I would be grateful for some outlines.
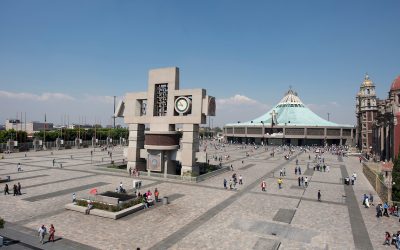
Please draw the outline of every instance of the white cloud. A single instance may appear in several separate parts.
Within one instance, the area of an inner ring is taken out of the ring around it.
[[[114,96],[98,96],[84,93],[72,96],[64,93],[41,93],[37,94],[24,92],[13,92],[0,90],[0,124],[2,124],[5,119],[13,118],[17,118],[21,112],[25,113],[26,111],[28,121],[35,120],[43,120],[44,114],[47,113],[47,120],[56,124],[66,123],[66,119],[71,123],[76,123],[80,120],[84,119],[88,123],[100,122],[104,125],[108,125],[112,123],[111,118],[113,114],[113,106]],[[117,124],[123,123],[123,119],[117,119]],[[117,101],[122,98],[121,97],[117,97]]]
[[[267,112],[270,107],[271,106],[267,105],[243,95],[237,94],[231,97],[218,99],[216,101],[217,115],[214,119],[214,126],[222,126],[225,124],[240,121],[248,121],[260,116],[266,112]]]
[[[87,94],[85,94],[84,97],[84,101],[91,102],[98,102],[102,103],[113,104],[114,100],[114,97],[112,96],[95,96]],[[119,98],[121,97],[117,97],[117,100],[121,99]]]
[[[12,99],[25,100],[44,101],[53,100],[51,99],[58,100],[69,100],[71,101],[76,99],[66,94],[60,93],[49,93],[47,92],[40,95],[35,94],[31,93],[22,92],[18,93],[14,92],[2,91],[0,89],[0,97]]]
[[[233,96],[232,97],[219,99],[216,100],[217,104],[217,107],[222,106],[220,107],[239,105],[255,105],[259,106],[266,107],[267,105],[261,103],[256,100],[250,98],[246,96],[238,94],[237,94]]]

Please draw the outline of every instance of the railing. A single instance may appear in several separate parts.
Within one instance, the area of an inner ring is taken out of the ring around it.
[[[387,187],[382,181],[376,171],[377,168],[376,164],[372,163],[364,162],[363,165],[363,172],[365,176],[372,186],[376,191],[380,198],[381,198],[382,202],[386,201],[391,202],[391,192],[392,194],[391,188]]]
[[[26,151],[35,149],[33,142],[26,142],[24,143],[18,143],[18,147],[12,147],[12,148],[11,152]],[[45,147],[46,149],[50,149],[57,148],[57,145],[55,141],[50,142],[50,141],[46,142],[42,142],[44,143],[41,145],[37,145],[36,150],[41,150]],[[63,141],[63,144],[59,145],[59,149],[64,149],[70,147],[72,147],[71,148],[76,146],[75,140],[73,141]],[[92,147],[92,140],[83,140],[81,144],[80,143],[80,147]],[[8,143],[0,143],[0,152],[3,152],[9,150],[7,144]],[[99,139],[95,146],[108,145],[107,140],[100,140]],[[109,143],[110,145],[114,144],[115,145],[126,145],[126,143],[124,144],[125,143],[120,144],[118,139],[112,142],[114,143]]]
[[[147,171],[139,171],[140,176],[146,176],[159,178],[163,178],[176,180],[192,182],[200,182],[227,171],[229,171],[230,167],[228,165],[217,170],[198,176],[194,177],[193,176],[177,175],[166,174],[162,173],[158,173]]]

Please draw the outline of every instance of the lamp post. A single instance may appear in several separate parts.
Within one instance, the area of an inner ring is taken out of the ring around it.
[[[285,141],[286,137],[285,139],[286,127],[287,123],[284,123],[283,136],[283,141],[285,146],[286,144],[286,139]]]
[[[264,147],[264,133],[265,135],[264,127],[264,123],[265,122],[261,121],[262,125],[262,143]]]

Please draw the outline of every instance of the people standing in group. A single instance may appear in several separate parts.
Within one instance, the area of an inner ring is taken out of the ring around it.
[[[224,189],[227,189],[227,182],[226,178],[224,178],[223,183]]]
[[[56,160],[54,158],[52,161],[52,165],[54,168]]]
[[[302,175],[301,180],[301,185],[304,186],[304,177]]]
[[[9,192],[9,188],[8,184],[5,184],[4,191],[4,195],[5,195],[9,194],[7,195],[11,194]]]
[[[298,185],[300,188],[301,184],[301,177],[299,175],[298,180]]]
[[[230,189],[232,189],[232,179],[230,179],[229,184]]]

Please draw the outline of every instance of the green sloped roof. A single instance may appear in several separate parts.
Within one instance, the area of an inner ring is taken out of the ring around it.
[[[326,120],[320,117],[305,106],[295,92],[289,90],[283,99],[273,108],[263,115],[255,119],[242,123],[231,124],[227,124],[227,126],[259,125],[262,125],[262,121],[266,127],[272,125],[272,112],[275,111],[276,115],[276,125],[281,126],[285,125],[288,126],[310,126],[333,127],[354,127],[350,125],[343,125],[334,123]]]

